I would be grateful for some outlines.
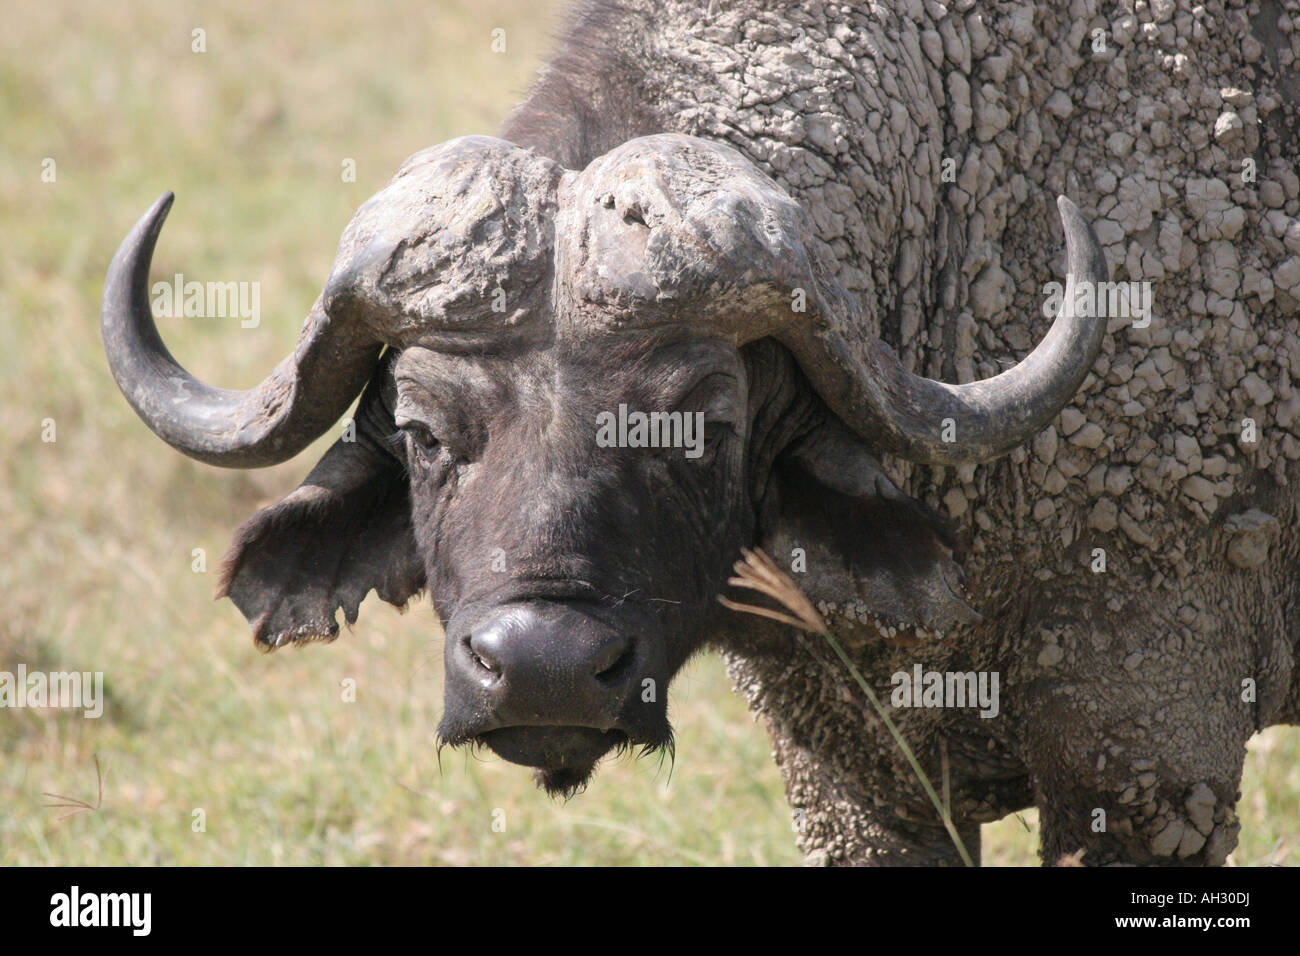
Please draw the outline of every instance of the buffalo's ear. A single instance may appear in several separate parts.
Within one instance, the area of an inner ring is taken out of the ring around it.
[[[219,597],[229,597],[249,621],[257,646],[270,651],[285,644],[334,639],[339,631],[335,611],[341,607],[350,626],[356,621],[360,602],[373,588],[382,600],[401,607],[424,587],[425,577],[412,530],[408,484],[403,466],[383,445],[366,422],[383,418],[380,389],[375,382],[362,398],[355,441],[338,440],[296,490],[279,502],[261,510],[240,527],[224,562]]]
[[[943,630],[952,625],[980,617],[960,595],[961,571],[954,559],[955,541],[946,521],[925,504],[907,496],[896,487],[862,441],[834,417],[781,452],[774,463],[766,491],[761,500],[760,523],[763,547],[781,564],[788,567],[793,550],[800,547],[806,554],[806,571],[792,576],[814,603],[830,601],[866,623],[878,618],[883,624]]]

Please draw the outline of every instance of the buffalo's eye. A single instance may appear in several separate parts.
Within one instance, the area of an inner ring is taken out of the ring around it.
[[[402,431],[407,437],[417,454],[426,459],[434,457],[440,446],[440,442],[428,427],[415,422],[411,422],[401,426]]]

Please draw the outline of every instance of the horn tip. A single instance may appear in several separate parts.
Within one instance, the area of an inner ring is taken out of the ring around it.
[[[155,243],[174,201],[174,193],[168,189],[159,197],[138,220],[135,227],[124,242],[122,249],[133,248],[140,239],[147,239],[149,246],[148,252],[152,253],[152,241]]]
[[[1065,234],[1070,274],[1086,272],[1091,281],[1106,281],[1109,277],[1109,269],[1104,252],[1091,223],[1083,214],[1076,204],[1062,193],[1057,198],[1057,205]]]
[[[173,204],[175,196],[173,191],[167,190],[154,202],[142,218],[147,222],[160,224],[167,216]]]
[[[1059,214],[1063,222],[1068,223],[1077,223],[1086,224],[1087,221],[1078,207],[1069,197],[1061,193],[1057,198],[1057,205]]]

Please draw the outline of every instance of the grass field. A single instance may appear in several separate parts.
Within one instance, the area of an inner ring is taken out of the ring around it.
[[[164,188],[178,193],[154,263],[154,276],[260,282],[263,322],[243,329],[238,319],[162,319],[162,334],[178,359],[202,379],[230,387],[250,387],[292,348],[300,323],[330,268],[338,236],[355,209],[413,152],[454,135],[494,132],[549,46],[554,1],[448,0],[274,4],[131,2],[109,5],[49,0],[10,12],[0,36],[0,211],[0,314],[6,343],[0,351],[0,592],[8,602],[0,627],[0,669],[104,671],[109,698],[104,717],[92,721],[58,710],[0,710],[0,864],[315,864],[320,863],[791,864],[799,858],[766,736],[731,690],[717,658],[698,659],[673,686],[673,719],[679,733],[676,766],[626,758],[603,767],[588,793],[565,804],[547,800],[517,766],[433,750],[441,697],[441,638],[427,600],[402,615],[371,598],[357,628],[332,645],[260,656],[232,604],[211,602],[219,560],[238,522],[296,485],[325,442],[285,465],[254,473],[213,470],[170,451],[133,416],[107,372],[97,326],[104,269],[130,224]],[[1234,863],[1296,862],[1300,823],[1300,731],[1273,729],[1253,742],[1240,809],[1244,833]],[[1035,816],[1030,812],[986,828],[986,863],[1035,864]],[[97,802],[96,755],[107,772],[98,809],[61,820],[43,790]],[[491,30],[505,29],[506,53],[492,53]],[[206,52],[192,52],[195,28],[203,28]],[[341,181],[346,160],[355,162],[356,182]],[[55,442],[41,441],[52,419]]]

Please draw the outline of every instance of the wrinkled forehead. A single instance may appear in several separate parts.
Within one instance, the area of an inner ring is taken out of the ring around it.
[[[517,368],[533,367],[557,374],[584,371],[607,378],[618,378],[621,370],[636,376],[659,375],[659,369],[685,367],[716,370],[739,376],[743,374],[744,362],[738,348],[726,337],[702,333],[694,329],[679,326],[648,330],[622,330],[581,339],[552,339],[538,345],[519,339],[502,347],[500,342],[484,348],[467,347],[463,340],[456,340],[452,347],[415,345],[404,348],[393,362],[393,376],[400,381],[451,371],[475,369],[485,376],[499,376]]]
[[[563,393],[578,399],[640,396],[644,398],[671,397],[712,376],[720,378],[722,384],[742,394],[747,382],[744,363],[737,348],[725,338],[685,328],[649,330],[618,330],[582,340],[554,340],[542,346],[519,343],[516,347],[475,349],[414,346],[402,350],[393,365],[393,376],[400,392],[434,391],[466,401],[523,390]]]
[[[799,210],[775,185],[732,149],[683,136],[668,134],[629,141],[575,173],[530,150],[490,137],[463,137],[409,158],[392,181],[360,209],[345,231],[325,296],[326,310],[336,316],[348,311],[391,345],[473,351],[488,345],[598,336],[609,332],[700,327],[715,335],[751,341],[767,330],[753,328],[758,309],[753,290],[774,274],[799,267]]]

